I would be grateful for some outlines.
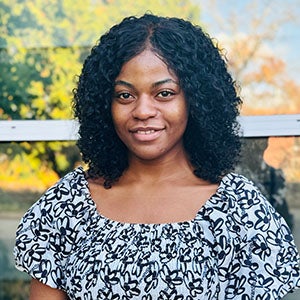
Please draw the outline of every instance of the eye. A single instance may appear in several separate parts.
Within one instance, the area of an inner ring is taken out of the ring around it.
[[[121,93],[117,94],[117,96],[118,98],[126,100],[131,98],[132,97],[130,93],[124,92],[125,93]]]
[[[164,90],[160,92],[157,94],[158,97],[163,98],[168,98],[174,95],[175,95],[175,93],[171,91],[167,90]]]
[[[115,92],[114,98],[120,102],[125,103],[129,102],[134,99],[133,95],[128,92]]]

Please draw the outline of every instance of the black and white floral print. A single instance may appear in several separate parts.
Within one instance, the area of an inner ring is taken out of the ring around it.
[[[279,216],[251,182],[244,177],[232,173],[224,177],[216,192],[199,211],[193,220],[184,222],[165,224],[140,224],[122,223],[108,219],[98,212],[89,192],[83,169],[79,167],[67,175],[45,193],[25,214],[18,228],[14,252],[17,268],[28,273],[33,277],[52,287],[61,289],[67,292],[70,299],[114,299],[118,300],[133,299],[152,300],[206,299],[239,299],[243,300],[260,299],[280,299],[291,290],[300,287],[299,258],[290,230],[283,219]]]

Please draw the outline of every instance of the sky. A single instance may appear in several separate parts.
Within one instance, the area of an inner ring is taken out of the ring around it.
[[[300,84],[300,23],[300,0],[250,0],[194,0],[201,6],[201,19],[210,35],[217,38],[222,34],[230,34],[230,28],[232,25],[232,14],[236,14],[238,20],[237,25],[239,31],[247,33],[250,29],[249,22],[254,17],[262,14],[263,9],[268,7],[269,13],[262,24],[259,30],[263,31],[268,25],[272,23],[276,25],[280,24],[273,33],[275,38],[271,41],[267,42],[267,44],[273,52],[286,62],[287,72],[296,82]],[[223,19],[222,26],[215,24],[216,16]],[[282,18],[287,18],[290,20],[281,22]],[[250,3],[257,6],[248,7]]]

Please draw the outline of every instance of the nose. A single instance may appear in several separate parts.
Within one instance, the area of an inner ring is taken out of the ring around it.
[[[155,117],[157,114],[157,108],[155,104],[155,99],[152,98],[152,97],[145,95],[143,95],[139,97],[135,103],[135,106],[132,112],[133,117],[140,120],[147,120],[147,119]]]

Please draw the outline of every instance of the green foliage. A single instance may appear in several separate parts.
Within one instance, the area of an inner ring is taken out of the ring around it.
[[[128,15],[140,15],[146,12],[151,12],[162,15],[183,17],[194,22],[199,21],[199,7],[190,0],[111,0],[103,1],[45,0],[1,0],[0,5],[0,68],[1,72],[0,81],[0,119],[72,119],[72,91],[75,86],[75,76],[79,74],[83,61],[90,49],[107,29]],[[73,154],[62,150],[73,146],[64,143],[52,144],[45,150],[46,145],[35,143],[28,149],[37,154],[33,159],[42,159],[60,175],[73,166],[68,161]]]
[[[199,20],[199,8],[190,1],[170,0],[139,1],[131,0],[99,1],[85,1],[59,0],[33,0],[29,1],[23,0],[3,0],[0,4],[0,28],[1,32],[0,45],[0,64],[1,74],[0,83],[1,119],[54,119],[71,118],[72,114],[70,101],[74,84],[74,76],[80,72],[83,58],[87,53],[88,49],[98,40],[99,36],[111,26],[126,16],[131,15],[140,15],[147,11],[163,15],[173,15],[183,17],[195,22]]]

